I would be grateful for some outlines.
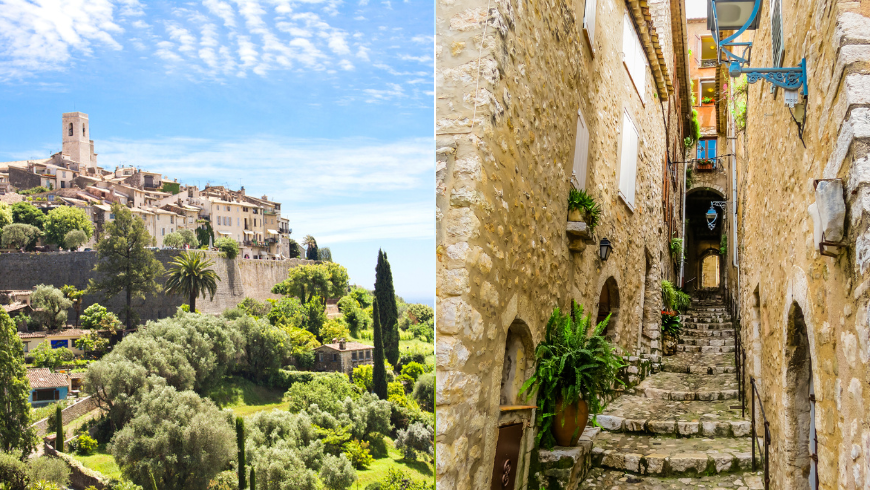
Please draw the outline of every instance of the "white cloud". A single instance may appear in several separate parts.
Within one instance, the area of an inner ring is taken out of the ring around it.
[[[427,55],[421,56],[413,56],[404,54],[399,56],[400,59],[406,61],[416,61],[422,63],[426,63],[432,61],[432,57]]]
[[[384,101],[396,98],[401,98],[406,96],[403,88],[398,84],[392,83],[388,83],[389,89],[384,90],[368,89],[363,90],[363,92],[370,96],[368,102]]]
[[[256,47],[247,36],[238,36],[237,39],[239,57],[242,63],[241,68],[245,68],[253,66],[258,62],[258,54],[256,50]]]
[[[166,27],[167,32],[170,38],[176,41],[180,44],[179,51],[189,53],[195,51],[196,38],[186,29],[172,22],[167,22]]]
[[[166,41],[162,41],[157,43],[158,50],[154,53],[159,57],[169,62],[174,63],[182,61],[182,57],[173,51],[174,45],[172,42]]]
[[[369,50],[370,49],[364,46],[360,46],[357,52],[356,56],[361,59],[366,61],[370,61],[368,54]]]
[[[331,50],[336,54],[341,55],[345,55],[350,53],[350,49],[345,39],[346,33],[335,31],[325,35],[328,39],[328,45]]]
[[[234,28],[236,26],[235,19],[235,12],[230,4],[219,0],[204,0],[203,5],[207,7],[212,14],[222,19],[226,27]]]
[[[341,60],[339,64],[341,68],[347,71],[349,71],[354,70],[354,66],[350,61],[346,60]]]
[[[427,44],[434,44],[434,36],[420,35],[418,35],[411,38],[411,41],[416,43]]]

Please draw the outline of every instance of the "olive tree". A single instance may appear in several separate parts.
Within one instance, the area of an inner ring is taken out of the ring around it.
[[[20,249],[29,248],[33,246],[41,235],[41,231],[37,227],[26,224],[18,223],[14,223],[4,227],[0,233],[0,247],[10,249]]]
[[[63,326],[66,322],[68,309],[73,306],[73,301],[67,298],[61,290],[49,285],[41,284],[37,285],[31,297],[31,303],[35,309],[34,315],[42,324],[50,329],[55,329]]]

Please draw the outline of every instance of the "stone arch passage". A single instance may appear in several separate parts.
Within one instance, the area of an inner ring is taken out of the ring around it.
[[[811,456],[815,451],[815,433],[813,408],[810,397],[814,395],[812,376],[811,358],[806,325],[801,307],[796,302],[791,305],[788,317],[786,348],[786,436],[785,440],[786,466],[786,488],[797,490],[811,490],[811,479],[815,479],[815,466]]]
[[[620,304],[619,289],[615,279],[611,276],[605,282],[600,293],[598,304],[598,311],[596,317],[596,324],[601,323],[610,313],[610,319],[603,333],[604,336],[612,341],[616,340],[618,336],[618,320]]]

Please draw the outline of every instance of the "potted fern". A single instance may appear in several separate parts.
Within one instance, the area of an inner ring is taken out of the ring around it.
[[[585,222],[591,234],[599,223],[601,214],[601,209],[594,199],[583,190],[570,189],[568,199],[568,221],[572,221],[576,222],[580,221]]]
[[[538,345],[535,352],[536,363],[535,374],[521,386],[520,394],[525,393],[527,400],[537,394],[536,422],[540,428],[535,443],[548,449],[554,446],[574,446],[587,425],[589,413],[593,414],[593,424],[597,424],[596,417],[606,406],[617,384],[625,384],[616,377],[620,369],[624,366],[621,355],[602,334],[609,320],[610,315],[596,326],[589,316],[583,316],[583,307],[572,301],[572,313],[564,315],[556,307],[547,324],[544,341]],[[588,329],[593,326],[591,336]]]
[[[676,354],[679,337],[682,331],[682,326],[680,317],[678,312],[670,310],[662,310],[662,322],[661,326],[662,332],[662,345],[663,355],[669,356]]]

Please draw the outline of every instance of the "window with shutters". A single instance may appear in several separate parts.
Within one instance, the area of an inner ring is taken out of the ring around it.
[[[579,190],[584,190],[586,183],[589,148],[589,130],[586,122],[581,110],[578,109],[577,127],[573,166],[573,179],[575,187]]]
[[[635,87],[642,101],[645,101],[646,56],[641,43],[634,27],[628,15],[629,14],[625,14],[624,19],[623,48],[623,58],[624,64]]]
[[[771,7],[771,38],[773,61],[773,67],[782,67],[784,51],[783,38],[782,11],[781,0],[773,0]]]
[[[595,54],[595,37],[596,15],[597,0],[586,0],[583,21],[583,27],[587,40],[589,43],[591,51]]]
[[[620,164],[619,175],[619,195],[633,212],[635,208],[635,193],[637,162],[639,135],[638,131],[627,110],[623,113],[623,121]]]

